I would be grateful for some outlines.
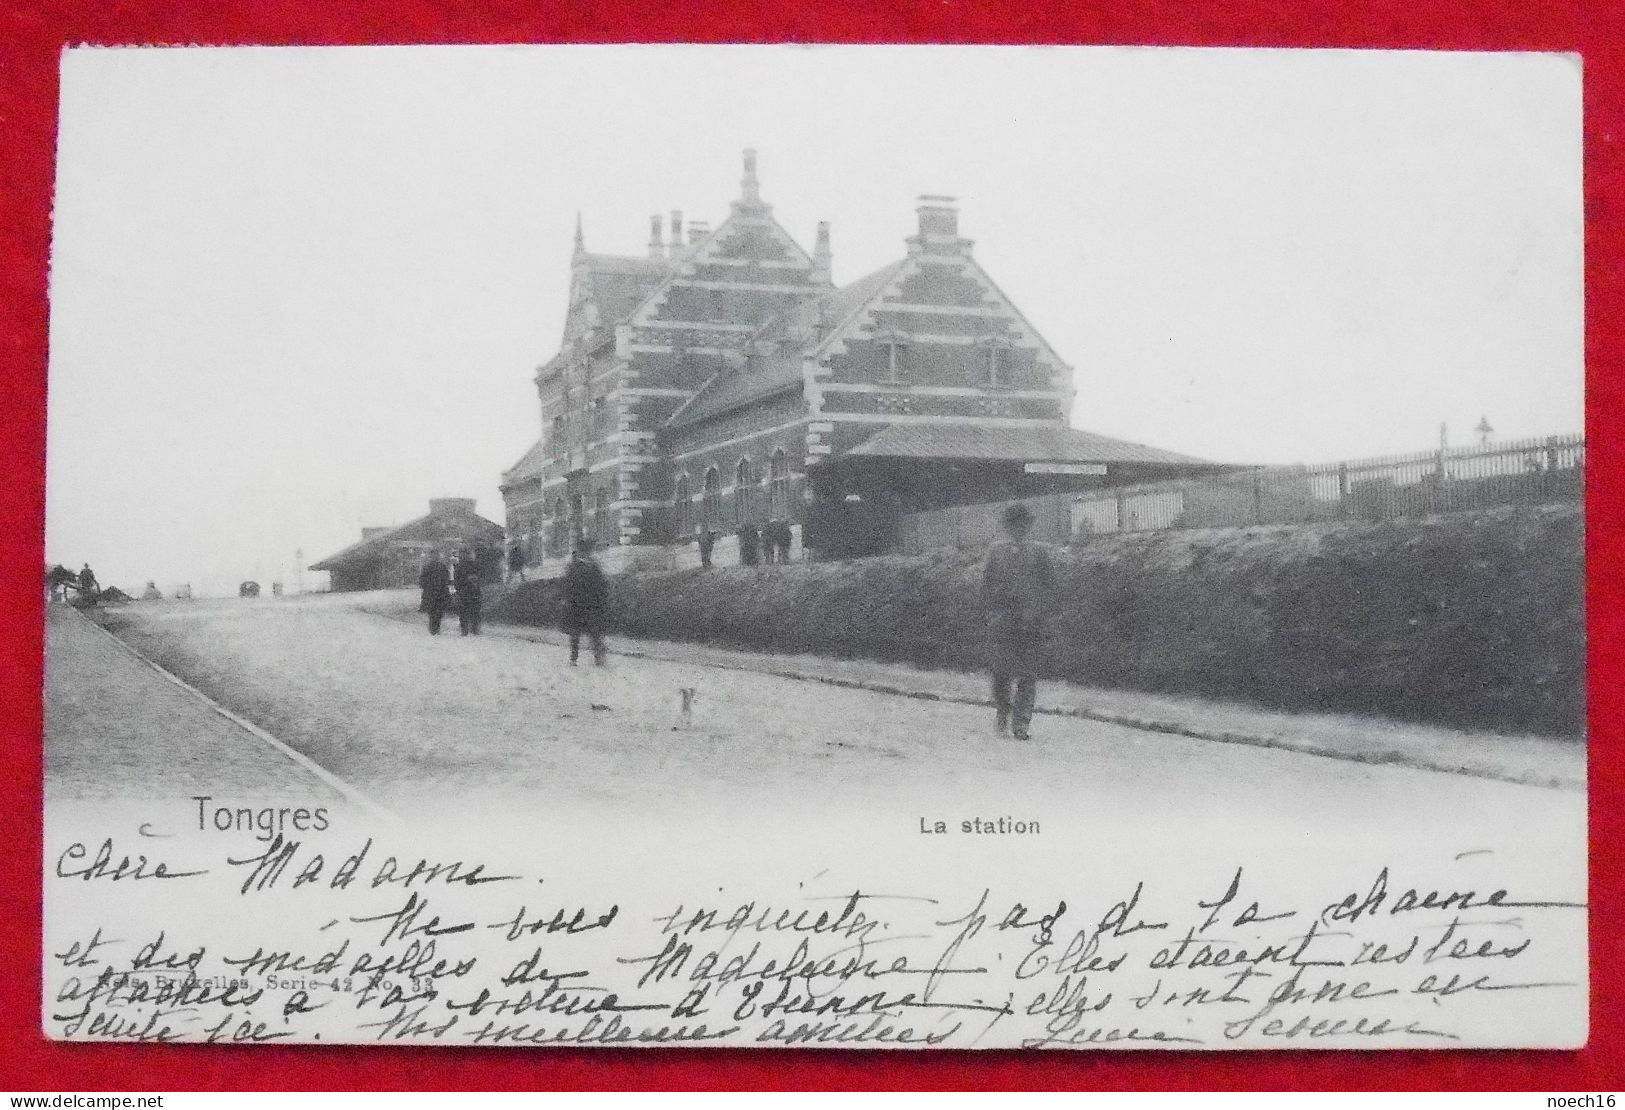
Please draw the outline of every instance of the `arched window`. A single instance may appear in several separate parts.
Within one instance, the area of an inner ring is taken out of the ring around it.
[[[718,470],[714,467],[707,470],[704,481],[702,501],[702,527],[708,531],[717,529],[721,522],[721,510],[720,479]]]
[[[770,520],[788,520],[789,494],[789,479],[788,460],[783,448],[774,451],[770,461],[769,472],[769,504],[768,513]]]
[[[609,498],[607,489],[601,488],[594,494],[594,531],[596,544],[609,544],[615,539],[612,535],[613,525],[612,515],[609,509]]]
[[[681,538],[689,534],[691,523],[690,489],[687,474],[678,477],[675,487],[674,498],[674,522],[675,536]]]
[[[737,464],[734,488],[734,522],[737,527],[743,527],[751,521],[752,470],[748,458],[741,458]]]

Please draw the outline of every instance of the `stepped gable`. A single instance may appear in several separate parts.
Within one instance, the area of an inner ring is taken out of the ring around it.
[[[684,427],[804,385],[804,358],[807,347],[817,350],[839,322],[845,322],[893,277],[904,263],[893,263],[847,285],[801,302],[794,312],[777,315],[758,329],[744,346],[745,357],[738,365],[721,368],[670,420],[671,427]]]
[[[564,354],[580,339],[599,328],[610,328],[626,319],[671,275],[671,262],[663,254],[638,257],[593,253],[586,250],[583,230],[578,214],[571,263],[571,283],[568,308],[560,354]]]
[[[994,387],[1007,390],[1055,393],[1055,402],[1045,416],[1063,424],[1072,404],[1072,370],[1003,292],[972,254],[972,241],[958,235],[958,208],[951,197],[923,196],[918,205],[918,232],[907,239],[906,257],[848,288],[857,304],[848,305],[812,353],[821,364],[819,378],[832,385],[880,382],[897,385]],[[890,380],[897,347],[922,349],[912,365],[930,372],[901,381]]]
[[[771,206],[762,201],[756,177],[754,152],[747,150],[740,198],[732,203],[729,216],[711,233],[677,252],[669,276],[640,304],[620,330],[620,338],[640,387],[697,391],[747,361],[751,341],[772,319],[791,315],[798,306],[829,288],[816,277],[814,260],[773,217]]]

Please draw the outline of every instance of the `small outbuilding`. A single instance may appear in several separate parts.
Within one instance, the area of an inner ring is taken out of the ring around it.
[[[310,566],[311,570],[328,572],[333,592],[415,587],[423,561],[432,550],[450,551],[470,547],[476,554],[484,581],[500,582],[504,533],[503,527],[476,514],[474,498],[431,498],[428,514],[397,527],[364,527],[359,542]]]

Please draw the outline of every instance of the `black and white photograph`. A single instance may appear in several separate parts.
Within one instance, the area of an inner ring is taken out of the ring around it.
[[[633,46],[82,48],[65,51],[51,265],[45,610],[43,1031],[63,1040],[539,1046],[1264,1049],[1578,1048],[1588,1035],[1581,88],[1578,57],[1538,53],[1074,47]]]

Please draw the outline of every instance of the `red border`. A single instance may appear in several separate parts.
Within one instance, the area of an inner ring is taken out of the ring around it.
[[[1613,1017],[1622,994],[1621,882],[1610,862],[1625,842],[1617,727],[1622,720],[1621,579],[1600,569],[1625,566],[1625,499],[1617,491],[1622,374],[1609,372],[1625,355],[1625,252],[1622,248],[1625,28],[1617,0],[1549,4],[1527,0],[1229,0],[1217,3],[1140,0],[1046,10],[1037,3],[918,0],[880,4],[865,0],[594,0],[576,5],[501,0],[461,6],[453,0],[173,0],[150,4],[75,0],[9,8],[0,19],[0,350],[0,462],[1,482],[0,605],[0,736],[8,772],[0,789],[0,883],[5,909],[0,930],[0,1086],[8,1090],[409,1089],[834,1089],[867,1088],[985,1089],[1451,1089],[1606,1090],[1620,1075],[1625,1026]],[[688,41],[762,41],[1086,43],[1579,51],[1585,64],[1592,723],[1592,1041],[1580,1052],[1463,1052],[1154,1054],[874,1053],[731,1051],[533,1051],[315,1047],[173,1048],[50,1043],[39,1034],[41,559],[47,320],[46,283],[60,49],[74,43],[306,44]]]

